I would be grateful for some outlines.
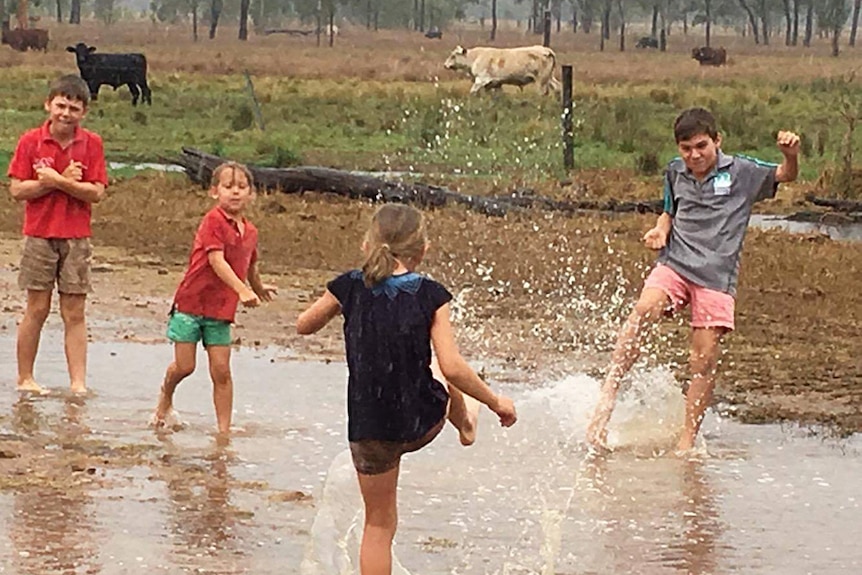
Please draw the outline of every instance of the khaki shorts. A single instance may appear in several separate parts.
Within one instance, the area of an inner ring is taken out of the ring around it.
[[[364,440],[350,443],[350,449],[355,469],[362,475],[375,475],[384,473],[398,466],[403,454],[417,451],[431,442],[441,431],[447,419],[443,419],[421,438],[410,442],[403,442]]]
[[[53,291],[56,283],[59,293],[78,295],[86,294],[91,291],[90,276],[90,266],[92,250],[89,238],[63,239],[46,239],[27,236],[24,241],[18,281],[20,289],[40,291]]]

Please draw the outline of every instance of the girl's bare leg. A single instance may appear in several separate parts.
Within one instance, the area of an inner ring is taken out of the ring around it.
[[[209,345],[207,349],[209,360],[210,373],[213,384],[213,398],[217,420],[218,432],[224,434],[229,433],[232,417],[233,391],[233,385],[230,367],[230,360],[231,350],[230,346],[221,346]]]
[[[471,445],[475,442],[480,404],[476,399],[463,393],[445,379],[435,357],[432,361],[432,372],[438,381],[446,382],[450,398],[447,410],[447,418],[458,431],[461,444],[465,446]]]
[[[392,544],[397,527],[397,487],[399,472],[399,465],[383,474],[370,475],[358,474],[358,480],[365,507],[365,521],[360,551],[360,575],[391,575],[392,563]]]
[[[196,365],[196,343],[178,342],[175,346],[175,360],[168,366],[161,389],[158,402],[152,422],[156,427],[164,426],[165,419],[172,408],[173,395],[180,382],[194,372]]]

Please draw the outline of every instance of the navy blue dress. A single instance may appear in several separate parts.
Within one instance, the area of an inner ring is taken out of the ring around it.
[[[449,397],[444,385],[433,378],[431,368],[431,350],[430,331],[435,311],[453,298],[441,284],[413,272],[388,278],[371,288],[365,287],[361,270],[354,270],[340,276],[328,283],[327,288],[341,304],[344,321],[344,336],[349,373],[348,386],[348,439],[352,442],[366,440],[409,442],[421,438],[444,418]]]

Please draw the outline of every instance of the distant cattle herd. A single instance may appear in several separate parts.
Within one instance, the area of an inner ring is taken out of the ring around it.
[[[560,91],[560,83],[554,76],[556,56],[550,48],[539,46],[508,48],[476,47],[467,49],[458,45],[449,56],[444,64],[447,69],[467,71],[473,79],[472,94],[484,90],[496,90],[507,84],[521,87],[536,82],[543,94]],[[68,46],[65,50],[74,54],[81,77],[88,85],[93,101],[98,98],[99,88],[103,85],[112,86],[115,90],[123,84],[129,87],[132,105],[137,105],[139,98],[143,103],[152,104],[151,91],[147,82],[147,59],[142,53],[124,53],[120,54],[96,53],[96,47],[80,42],[73,46]],[[39,50],[47,52],[49,41],[48,31],[44,29],[10,29],[8,21],[2,24],[2,43],[18,51]],[[727,64],[727,51],[722,47],[716,48],[708,47],[694,47],[690,55],[703,66],[721,66]],[[651,36],[644,36],[637,41],[636,47],[640,49],[654,49],[659,47],[659,41]],[[440,39],[443,33],[437,28],[431,28],[424,35],[429,38]],[[337,34],[335,26],[326,33]]]

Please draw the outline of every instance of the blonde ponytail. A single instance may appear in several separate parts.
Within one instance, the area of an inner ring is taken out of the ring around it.
[[[366,260],[362,268],[365,286],[371,287],[389,278],[399,265],[399,260],[406,265],[421,260],[427,241],[422,213],[413,207],[402,204],[386,204],[378,209],[373,216],[371,225],[365,237]]]
[[[367,287],[371,287],[391,276],[394,271],[397,267],[398,263],[388,244],[384,243],[372,248],[362,268],[363,274],[364,282]]]

